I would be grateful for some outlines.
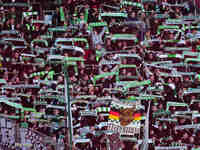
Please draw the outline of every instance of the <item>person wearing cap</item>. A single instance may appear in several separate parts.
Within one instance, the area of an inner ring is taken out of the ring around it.
[[[87,30],[85,29],[87,26],[87,21],[84,15],[84,13],[80,13],[79,24],[79,30],[80,30],[79,34],[83,34],[82,33],[84,29]]]
[[[77,17],[79,16],[75,13],[74,12],[71,22],[72,25],[78,25],[80,22],[80,18]]]

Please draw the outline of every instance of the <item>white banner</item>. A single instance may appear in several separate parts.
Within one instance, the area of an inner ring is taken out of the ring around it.
[[[141,123],[140,121],[142,117],[141,116],[139,113],[136,113],[136,109],[140,103],[139,101],[130,102],[112,101],[109,115],[108,126],[108,130],[115,131],[113,132],[117,132],[122,135],[132,135],[139,134],[140,132]]]

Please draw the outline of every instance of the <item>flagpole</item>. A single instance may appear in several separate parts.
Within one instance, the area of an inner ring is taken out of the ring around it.
[[[68,124],[69,135],[68,139],[69,143],[69,150],[72,150],[72,137],[73,133],[72,128],[72,117],[71,108],[70,101],[69,86],[69,79],[68,74],[67,63],[65,60],[63,68],[64,74],[64,82],[65,92],[64,96],[65,94],[65,98],[66,114],[66,124]]]
[[[196,6],[195,0],[193,2],[193,3],[195,7],[195,16],[197,16],[197,7],[199,6]]]
[[[144,138],[143,145],[141,149],[142,150],[148,150],[149,144],[148,146],[149,138],[149,117],[150,109],[151,101],[149,101],[148,106],[147,114],[145,122],[144,134]]]
[[[107,150],[110,150],[110,140],[108,139],[106,139],[106,146]]]

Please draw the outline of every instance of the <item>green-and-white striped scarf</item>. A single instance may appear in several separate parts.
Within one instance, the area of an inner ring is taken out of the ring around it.
[[[30,74],[30,78],[37,76],[43,76],[47,74],[49,72],[47,71],[40,71],[42,72],[37,72]]]
[[[110,111],[110,107],[97,107],[96,110],[97,113],[104,112],[109,112]]]

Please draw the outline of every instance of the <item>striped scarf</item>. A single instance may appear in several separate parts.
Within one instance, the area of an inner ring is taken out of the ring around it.
[[[106,112],[110,112],[110,107],[97,107],[96,110],[97,113]]]
[[[40,71],[42,72],[37,72],[30,74],[30,78],[37,76],[43,76],[47,74],[49,72],[47,71]]]

